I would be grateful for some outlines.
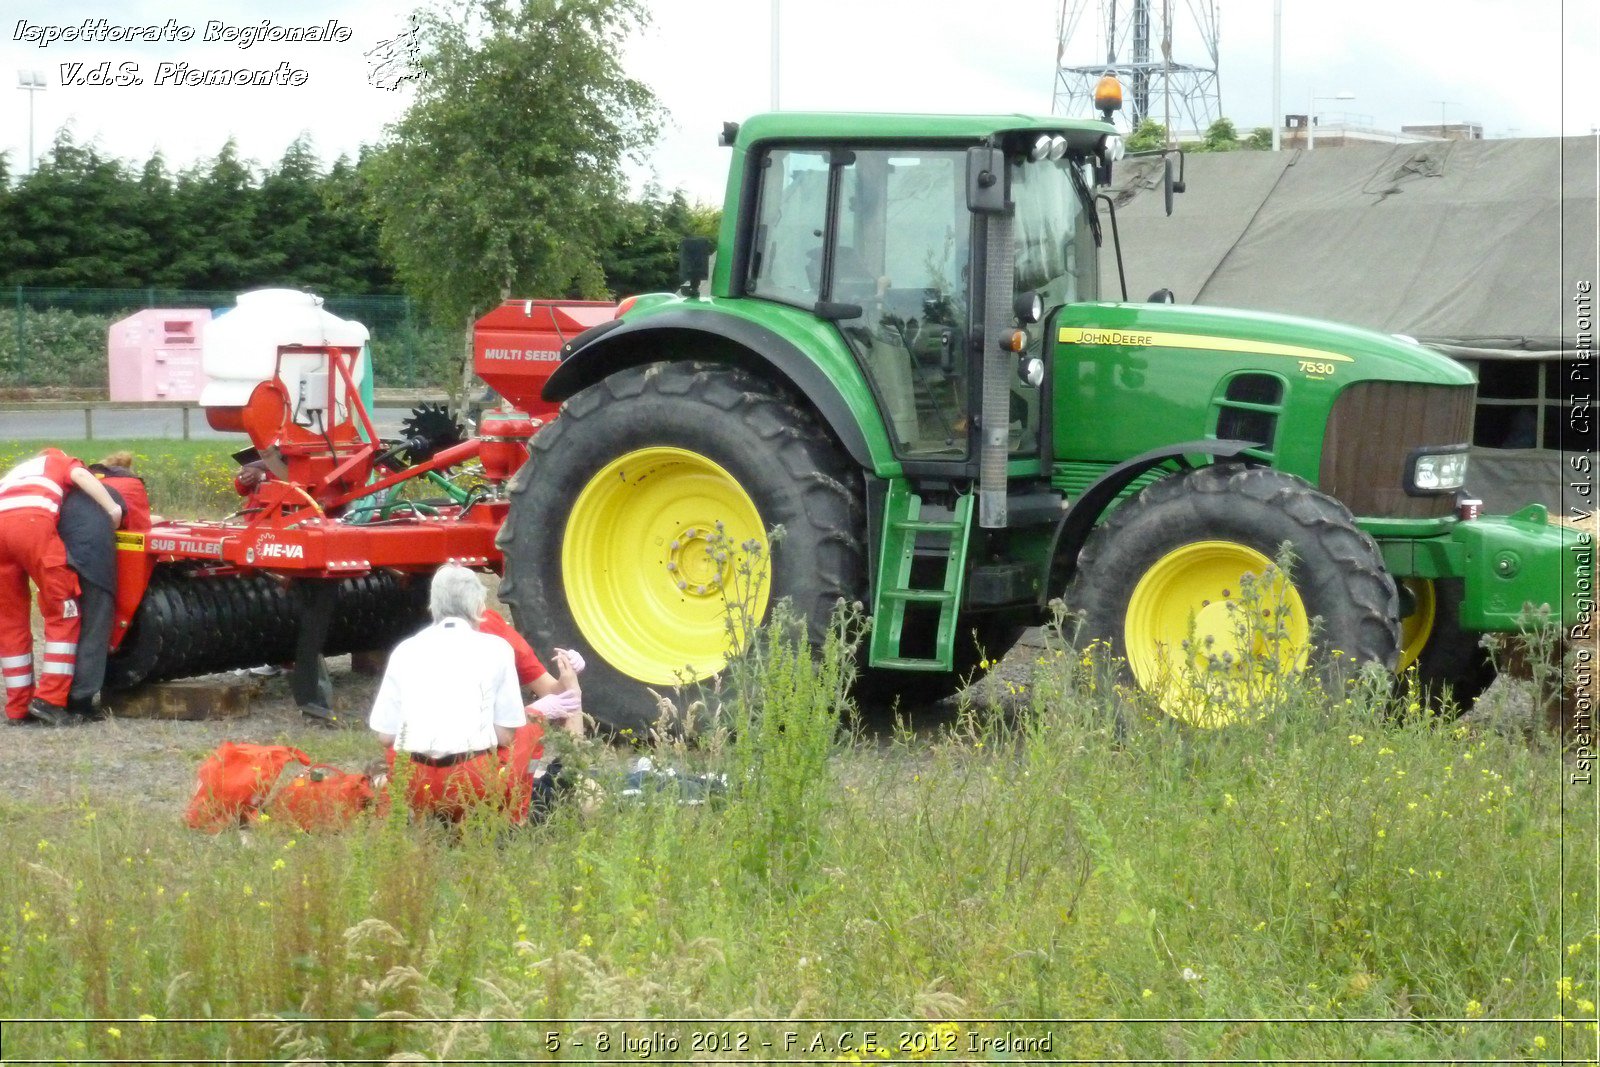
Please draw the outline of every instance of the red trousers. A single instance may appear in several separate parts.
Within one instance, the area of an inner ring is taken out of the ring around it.
[[[7,717],[14,720],[26,719],[28,706],[35,693],[29,583],[30,577],[39,590],[39,602],[45,630],[44,652],[36,696],[60,708],[67,704],[75,663],[80,624],[77,601],[80,589],[76,573],[68,566],[66,550],[57,533],[54,516],[29,508],[0,513],[0,674],[4,681]]]
[[[472,807],[485,804],[504,809],[513,823],[525,821],[532,793],[532,779],[529,769],[530,762],[542,756],[542,723],[534,722],[517,729],[511,745],[447,766],[435,766],[411,761],[407,799],[414,812],[436,815],[452,822],[459,822]],[[392,748],[386,753],[392,774],[395,766],[396,754]]]

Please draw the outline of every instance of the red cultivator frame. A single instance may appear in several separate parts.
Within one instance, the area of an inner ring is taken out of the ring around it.
[[[389,647],[424,621],[425,585],[413,580],[449,560],[476,567],[499,567],[494,539],[508,508],[501,489],[525,460],[534,422],[524,416],[488,416],[496,437],[459,441],[447,417],[400,442],[380,441],[351,373],[359,349],[324,347],[280,349],[275,376],[257,386],[244,407],[209,411],[214,425],[248,433],[262,477],[237,515],[218,521],[159,522],[148,534],[119,534],[119,591],[109,682],[117,685],[331,653]],[[438,473],[477,460],[465,490]],[[426,487],[444,492],[435,500],[415,491]]]

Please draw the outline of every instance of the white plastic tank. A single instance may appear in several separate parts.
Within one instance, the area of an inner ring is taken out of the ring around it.
[[[362,348],[352,374],[359,388],[371,372],[366,347],[370,333],[363,323],[342,319],[324,309],[322,297],[291,289],[261,289],[238,295],[236,305],[206,322],[202,335],[202,367],[209,380],[200,394],[200,405],[206,408],[242,408],[257,385],[273,376],[280,347],[333,345]],[[322,364],[319,356],[286,356],[278,374],[292,399],[300,395]],[[342,404],[342,394],[335,401]]]

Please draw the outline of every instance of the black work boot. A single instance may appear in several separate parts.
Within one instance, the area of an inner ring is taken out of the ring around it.
[[[298,706],[304,721],[317,725],[329,728],[339,728],[344,724],[337,714],[328,706],[318,703],[303,703]]]
[[[95,696],[84,698],[74,698],[70,697],[65,710],[70,715],[78,722],[89,722],[100,721],[106,718],[106,714],[103,708],[99,705]]]
[[[29,717],[48,725],[57,727],[71,725],[72,721],[65,708],[48,703],[41,698],[35,697],[30,703],[28,711]]]

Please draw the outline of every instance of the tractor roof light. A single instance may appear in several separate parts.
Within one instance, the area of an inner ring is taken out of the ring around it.
[[[1013,304],[1014,316],[1019,322],[1026,324],[1037,323],[1043,316],[1044,307],[1042,296],[1036,291],[1025,291],[1015,293]]]
[[[1068,147],[1068,143],[1065,137],[1059,135],[1055,135],[1050,138],[1048,158],[1053,161],[1062,159],[1066,154]]]
[[[1049,154],[1052,146],[1051,136],[1047,134],[1041,134],[1029,149],[1029,160],[1035,162],[1043,161]]]
[[[1122,87],[1114,74],[1109,71],[1097,82],[1094,91],[1094,106],[1101,111],[1106,121],[1110,121],[1111,112],[1122,109],[1123,100]]]

